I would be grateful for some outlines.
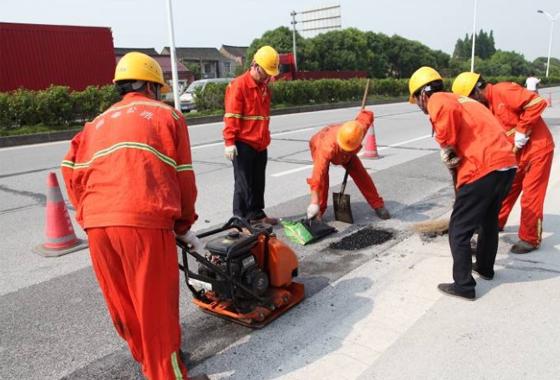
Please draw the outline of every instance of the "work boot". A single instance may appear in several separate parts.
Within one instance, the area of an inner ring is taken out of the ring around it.
[[[520,240],[514,244],[511,248],[511,252],[515,254],[525,254],[537,249],[539,247],[535,246],[534,246],[527,242],[522,240]]]
[[[374,210],[377,216],[381,219],[386,220],[391,218],[391,217],[388,211],[385,207],[381,206],[383,207],[375,208]]]
[[[481,278],[488,281],[493,279],[494,275],[494,273],[487,273],[480,271],[479,266],[478,268],[478,263],[474,262],[472,266],[472,270],[478,274]]]
[[[460,293],[455,290],[454,283],[442,283],[438,284],[438,290],[439,290],[445,294],[448,295],[468,300],[473,301],[475,298],[475,291],[470,292],[466,293]]]
[[[193,377],[188,376],[188,380],[210,380],[208,376],[205,374],[201,374]]]

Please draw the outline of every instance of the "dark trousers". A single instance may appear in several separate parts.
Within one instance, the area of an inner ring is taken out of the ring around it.
[[[476,283],[471,273],[472,269],[472,259],[470,241],[477,227],[479,232],[478,237],[476,258],[479,271],[489,275],[494,273],[493,268],[498,246],[498,215],[503,200],[509,191],[515,174],[515,169],[504,171],[494,171],[472,183],[463,186],[457,191],[449,226],[449,242],[453,258],[453,274],[455,290],[460,293],[473,293]]]
[[[250,220],[265,218],[264,210],[265,175],[267,160],[267,150],[261,151],[257,151],[247,144],[242,142],[236,142],[238,154],[233,161],[235,186],[234,184],[233,214]]]

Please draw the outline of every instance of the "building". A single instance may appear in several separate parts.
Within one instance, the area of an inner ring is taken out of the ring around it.
[[[204,48],[182,47],[176,47],[176,54],[179,61],[189,68],[192,64],[199,68],[201,79],[212,78],[233,77],[235,72],[236,61],[223,55],[215,48]],[[165,55],[171,54],[170,53],[169,47],[165,47],[160,54]]]
[[[246,54],[248,47],[235,46],[227,45],[222,45],[219,51],[223,55],[228,58],[235,61],[237,66],[244,66],[246,63]]]
[[[146,54],[150,56],[155,56],[159,55],[156,50],[155,48],[121,48],[117,47],[113,50],[115,51],[115,56],[120,57],[121,57],[130,52],[138,52]]]
[[[21,88],[36,90],[46,89],[52,85],[68,86],[70,89],[80,91],[91,85],[100,86],[112,83],[115,67],[115,60],[111,29],[106,27],[96,27],[53,25],[9,23],[0,23],[0,91],[9,91]]]

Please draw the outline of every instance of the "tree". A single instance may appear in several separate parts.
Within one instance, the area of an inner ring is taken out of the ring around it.
[[[184,64],[188,70],[192,72],[193,74],[194,80],[198,80],[201,79],[201,67],[199,63],[189,62],[184,62]]]
[[[368,47],[368,41],[365,34],[357,29],[353,28],[332,31],[320,34],[309,40],[306,53],[306,68],[314,70],[359,70],[368,71],[372,64],[374,55]]]
[[[483,59],[489,58],[496,52],[494,38],[492,29],[488,34],[481,29],[476,35],[475,48],[475,55]],[[463,60],[470,59],[472,52],[472,35],[466,34],[464,39],[459,39],[457,40],[453,54],[453,58]]]
[[[293,46],[293,40],[292,31],[287,27],[283,26],[266,32],[259,38],[254,39],[247,50],[246,57],[246,68],[251,64],[252,58],[257,50],[261,47],[267,45],[271,46],[280,53],[285,53],[292,52]],[[296,37],[297,55],[298,63],[303,61],[305,59],[304,54],[306,40],[296,32]]]

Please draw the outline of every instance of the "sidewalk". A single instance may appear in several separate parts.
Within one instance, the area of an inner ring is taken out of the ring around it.
[[[557,147],[545,207],[543,242],[540,250],[526,255],[509,254],[510,245],[516,240],[519,217],[519,205],[513,210],[509,224],[501,235],[494,280],[486,281],[477,277],[477,301],[471,302],[443,295],[435,289],[438,283],[451,281],[451,257],[446,236],[425,243],[415,234],[333,283],[263,330],[254,332],[193,369],[192,373],[207,372],[213,379],[383,379],[558,379],[560,371],[560,244],[560,151]],[[551,108],[547,113],[549,118],[560,114],[560,108]],[[552,128],[558,145],[558,127]]]

